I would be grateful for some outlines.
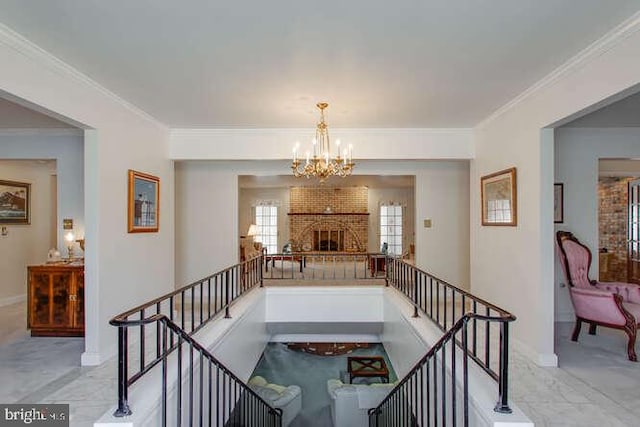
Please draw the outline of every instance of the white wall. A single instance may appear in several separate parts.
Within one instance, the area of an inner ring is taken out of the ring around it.
[[[598,197],[597,193],[598,177],[598,160],[602,158],[640,158],[640,128],[560,128],[555,130],[555,180],[564,184],[564,223],[555,225],[555,229],[569,231],[575,234],[577,238],[588,246],[594,255],[590,275],[591,279],[597,279],[599,268],[597,260],[598,244]],[[556,259],[555,265],[556,321],[573,321],[573,310],[566,287],[560,287],[561,283],[566,284],[561,268]]]
[[[431,162],[416,172],[416,238],[416,266],[451,284],[468,290],[470,284],[469,257],[469,164],[465,161],[457,162]],[[431,219],[432,228],[424,228],[424,219]]]
[[[557,363],[554,351],[553,310],[554,305],[553,182],[553,135],[542,129],[581,111],[587,112],[589,107],[632,87],[640,82],[640,31],[640,19],[636,16],[592,46],[478,126],[476,130],[476,158],[472,161],[470,183],[472,189],[471,218],[471,288],[472,292],[514,313],[518,318],[512,329],[516,344],[532,359],[543,365],[553,365]],[[517,167],[518,191],[518,227],[484,227],[479,224],[480,200],[478,188],[481,176],[513,166]]]
[[[0,237],[0,293],[0,306],[11,304],[26,299],[27,285],[27,266],[45,262],[50,243],[49,237],[53,212],[53,203],[51,191],[51,178],[55,171],[55,164],[39,164],[35,161],[21,160],[0,160],[0,179],[29,183],[31,200],[30,207],[31,224],[0,224],[7,228],[8,234]],[[26,312],[24,319],[26,325]]]
[[[341,286],[336,288],[316,287],[271,287],[267,289],[266,322],[383,322],[383,306],[382,301],[383,287],[345,287]]]
[[[185,161],[176,163],[176,283],[183,284],[196,280],[235,263],[238,258],[239,243],[238,224],[238,175],[279,175],[289,170],[289,161],[232,162],[216,161]],[[430,229],[416,228],[416,265],[456,285],[465,287],[469,284],[468,209],[469,186],[468,161],[359,161],[356,173],[364,175],[416,175],[416,220],[421,227],[423,218],[432,218],[434,226]]]
[[[83,364],[95,364],[116,353],[116,330],[107,321],[115,314],[173,289],[174,268],[173,239],[173,166],[168,157],[168,129],[67,65],[43,51],[0,23],[0,91],[81,124],[89,130],[85,134],[85,208],[86,336]],[[160,231],[156,233],[127,234],[127,172],[129,168],[160,176]]]
[[[386,128],[371,128],[357,129],[331,128],[331,138],[353,142],[353,153],[356,163],[360,165],[360,159],[391,159],[395,160],[414,159],[468,159],[474,156],[473,129],[407,128],[398,129]],[[197,159],[222,160],[252,160],[256,159],[269,160],[291,159],[294,142],[311,135],[312,127],[303,129],[290,128],[286,129],[172,129],[170,139],[170,158],[176,160],[193,160]]]
[[[428,341],[418,333],[409,323],[405,317],[411,316],[413,310],[407,306],[406,301],[403,297],[399,297],[398,292],[391,288],[385,289],[383,301],[384,319],[384,325],[381,340],[393,366],[398,378],[403,378],[411,369],[429,350],[429,346],[437,342],[438,337]],[[401,312],[404,308],[405,313]]]
[[[84,138],[81,130],[53,130],[49,129],[35,130],[0,130],[0,159],[56,159],[56,167],[58,194],[56,235],[57,233],[57,247],[65,256],[67,244],[64,239],[62,224],[63,219],[70,218],[74,220],[74,234],[81,239],[85,233],[84,208]],[[76,254],[82,253],[76,242],[74,248]],[[46,251],[40,262],[46,261]]]

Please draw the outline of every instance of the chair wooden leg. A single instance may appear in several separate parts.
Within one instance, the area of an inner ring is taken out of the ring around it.
[[[589,329],[588,333],[591,335],[596,335],[596,329],[597,325],[595,323],[591,323],[589,327]]]
[[[628,337],[628,344],[627,348],[628,354],[628,358],[630,361],[637,362],[637,356],[635,350],[635,345],[637,328],[635,327],[633,328],[625,328],[625,332],[627,333]]]
[[[580,318],[576,318],[576,322],[571,339],[573,342],[578,341],[578,337],[581,329],[582,320]]]

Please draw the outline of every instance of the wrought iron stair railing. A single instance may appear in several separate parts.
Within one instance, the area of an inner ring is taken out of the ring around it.
[[[141,326],[153,324],[159,325],[161,332],[161,371],[162,381],[160,419],[160,425],[164,427],[168,425],[183,426],[249,426],[282,427],[282,410],[271,406],[230,371],[188,333],[163,314],[156,314],[142,320],[124,321],[113,320],[113,325],[128,327]],[[175,369],[170,369],[170,363],[175,364]],[[171,347],[176,350],[172,355]]]
[[[118,328],[118,407],[114,415],[120,417],[132,414],[128,397],[129,388],[159,364],[165,364],[173,351],[182,352],[183,345],[189,345],[189,351],[199,351],[202,359],[215,366],[215,372],[224,373],[226,380],[242,390],[243,395],[253,395],[249,389],[211,355],[192,339],[193,335],[214,319],[223,316],[229,319],[231,305],[241,296],[255,287],[263,285],[263,257],[258,256],[209,276],[118,315],[110,320],[110,324]],[[228,394],[222,396],[228,406],[232,403]],[[177,363],[182,363],[181,357],[177,357]],[[130,337],[138,341],[132,343]],[[167,329],[172,332],[167,335]],[[177,386],[182,387],[180,381]]]
[[[387,284],[394,287],[408,298],[413,306],[413,317],[426,316],[438,326],[445,334],[440,341],[449,340],[459,329],[463,327],[463,339],[452,341],[452,353],[455,353],[455,345],[462,351],[465,361],[468,357],[498,383],[498,400],[494,410],[501,413],[511,413],[508,401],[509,333],[509,323],[517,319],[512,314],[466,291],[456,287],[397,258],[388,257],[386,261],[386,276]],[[441,344],[444,361],[445,345]],[[471,322],[468,330],[467,322]],[[464,375],[466,379],[466,366]],[[465,394],[465,406],[467,403]]]
[[[479,320],[499,323],[502,319],[468,313],[458,319],[455,323],[393,389],[376,408],[369,409],[369,427],[457,426],[461,425],[466,427],[470,426],[469,399],[469,353],[462,351],[457,347],[466,348],[469,338],[468,321]],[[461,339],[455,339],[459,334]]]

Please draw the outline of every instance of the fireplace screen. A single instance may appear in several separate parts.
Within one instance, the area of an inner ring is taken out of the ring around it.
[[[345,250],[344,245],[344,230],[315,230],[313,236],[313,251],[327,251],[340,252]]]

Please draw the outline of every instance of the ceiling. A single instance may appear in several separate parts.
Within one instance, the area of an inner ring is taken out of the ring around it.
[[[185,2],[172,0],[48,1],[0,0],[0,21],[170,127],[218,127],[222,128],[307,127],[316,122],[315,102],[327,100],[330,104],[326,120],[335,127],[472,127],[640,9],[640,0],[458,0],[452,3],[439,0],[326,0],[322,2],[274,0],[266,2],[192,0]]]

